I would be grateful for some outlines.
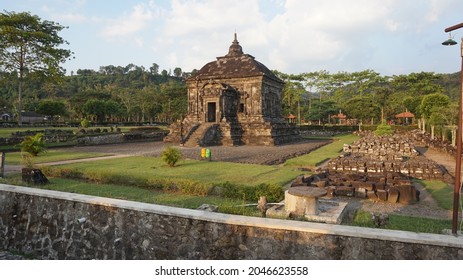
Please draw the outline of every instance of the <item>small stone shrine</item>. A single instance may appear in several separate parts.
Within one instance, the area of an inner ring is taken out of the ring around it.
[[[188,89],[188,114],[183,121],[172,124],[170,128],[170,133],[163,141],[181,144],[188,146],[223,145],[229,146],[240,145],[277,145],[300,140],[299,132],[295,125],[289,125],[282,115],[282,90],[285,83],[276,76],[263,64],[255,60],[253,56],[243,53],[235,32],[234,40],[229,48],[228,54],[208,63],[186,81]]]

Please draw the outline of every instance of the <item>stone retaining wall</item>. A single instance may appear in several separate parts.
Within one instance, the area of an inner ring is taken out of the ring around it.
[[[354,227],[305,222],[230,215],[112,199],[7,185],[0,185],[0,249],[20,252],[43,259],[463,259],[463,239],[451,236]]]
[[[161,141],[166,136],[167,132],[155,132],[153,133],[129,133],[113,134],[90,136],[82,136],[77,139],[77,143],[80,145],[91,145],[112,144],[137,141],[144,141],[148,140],[157,141]]]

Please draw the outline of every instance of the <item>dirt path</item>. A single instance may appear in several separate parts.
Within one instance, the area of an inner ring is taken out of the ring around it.
[[[292,144],[275,146],[250,146],[246,145],[233,147],[221,146],[215,146],[209,147],[212,155],[212,160],[216,161],[220,161],[255,164],[273,165],[282,163],[288,159],[308,153],[330,142],[327,140],[317,140],[308,140],[301,142]],[[63,149],[70,152],[92,152],[109,153],[117,155],[150,156],[159,157],[167,144],[160,142],[142,142],[140,143],[129,143],[94,146],[82,146]],[[202,147],[177,147],[181,151],[183,156],[187,158],[199,160]]]

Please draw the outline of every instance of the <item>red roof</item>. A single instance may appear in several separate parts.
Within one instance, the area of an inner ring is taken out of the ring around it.
[[[287,117],[289,119],[293,119],[297,117],[295,116],[294,115],[290,113]]]
[[[336,114],[338,115],[333,115],[332,118],[345,119],[346,119],[346,115],[345,115],[341,113]]]
[[[396,115],[395,117],[398,118],[414,118],[414,114],[410,112],[406,111]]]

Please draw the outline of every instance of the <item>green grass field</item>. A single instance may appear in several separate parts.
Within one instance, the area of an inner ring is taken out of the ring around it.
[[[254,185],[264,183],[285,185],[303,172],[294,168],[288,167],[271,166],[244,164],[224,162],[214,162],[191,160],[184,160],[174,167],[170,167],[159,158],[149,157],[129,157],[116,159],[100,160],[96,162],[87,162],[77,163],[53,167],[55,169],[62,169],[73,170],[85,174],[91,179],[97,181],[101,179],[113,177],[130,179],[131,178],[137,181],[147,181],[152,178],[179,179],[185,179],[210,184],[214,184],[228,182],[247,185]]]
[[[256,216],[260,215],[259,211],[254,207],[239,207],[246,203],[242,201],[224,198],[216,196],[197,196],[178,193],[172,193],[152,190],[130,186],[113,184],[97,184],[78,180],[58,178],[52,178],[48,184],[41,186],[34,186],[32,187],[52,190],[75,193],[126,200],[157,204],[191,209],[195,209],[204,204],[210,204],[219,206],[219,212],[233,214]],[[6,179],[0,178],[0,182],[12,184],[23,184],[19,175],[10,176]]]
[[[451,229],[451,220],[444,220],[428,218],[417,217],[413,217],[391,214],[389,218],[388,224],[383,227],[384,229],[400,230],[416,232],[434,233],[439,234],[445,229]],[[376,226],[372,223],[370,213],[362,210],[358,210],[355,215],[353,220],[352,225],[356,226],[373,228]]]
[[[110,155],[105,153],[78,153],[74,152],[72,153],[57,149],[50,149],[36,157],[33,157],[34,164],[52,162],[67,160],[79,159],[97,157],[105,156]],[[5,154],[5,160],[6,164],[11,165],[21,165],[21,152],[11,152]]]
[[[453,188],[446,183],[441,181],[429,180],[415,180],[423,185],[426,189],[436,201],[439,207],[449,210],[453,210]]]
[[[301,156],[287,160],[284,165],[287,166],[295,166],[313,168],[319,165],[327,160],[337,157],[342,150],[343,144],[350,144],[361,138],[353,134],[346,134],[344,135],[336,136],[333,138],[333,142],[318,149],[306,155]]]

